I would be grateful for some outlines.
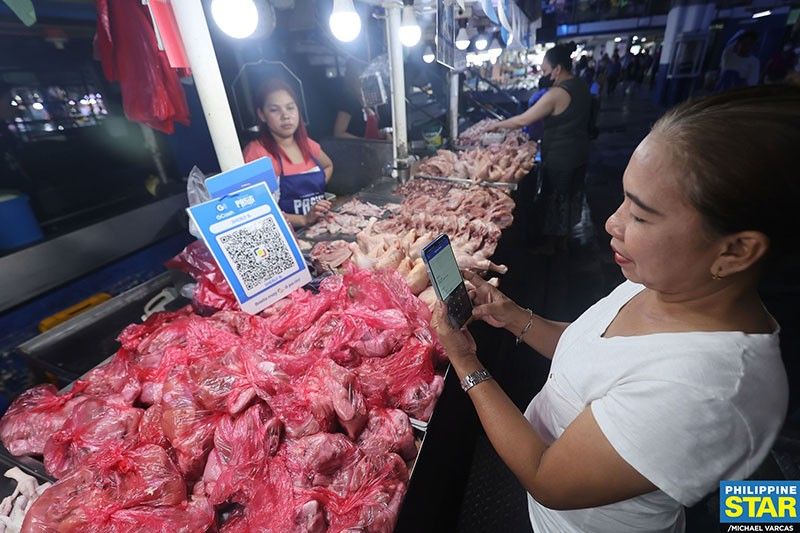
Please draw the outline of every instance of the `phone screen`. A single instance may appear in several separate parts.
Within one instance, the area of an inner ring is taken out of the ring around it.
[[[449,317],[454,326],[461,328],[471,316],[472,306],[450,243],[448,235],[441,235],[423,249],[423,258],[427,266],[430,279],[438,296],[446,305]]]

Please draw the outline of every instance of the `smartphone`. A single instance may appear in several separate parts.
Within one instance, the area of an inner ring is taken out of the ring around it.
[[[449,319],[454,327],[460,328],[468,321],[472,314],[472,305],[452,249],[448,235],[442,234],[422,249],[422,257],[426,265],[431,282],[439,299],[445,303]]]

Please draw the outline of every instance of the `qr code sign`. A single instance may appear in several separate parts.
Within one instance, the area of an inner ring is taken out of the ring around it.
[[[232,230],[217,236],[217,242],[228,260],[248,296],[267,286],[277,277],[295,272],[299,267],[285,237],[281,232],[274,216],[270,215],[258,219]]]

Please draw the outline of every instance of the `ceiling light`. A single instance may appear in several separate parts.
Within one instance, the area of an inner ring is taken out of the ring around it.
[[[764,17],[769,16],[772,14],[771,10],[764,10],[766,11],[757,12],[752,15],[752,18],[755,19]]]
[[[614,40],[615,43],[618,43],[622,41],[622,38],[620,37],[616,37]]]
[[[435,59],[435,55],[430,45],[429,44],[426,48],[422,58],[425,63],[432,63]]]
[[[212,0],[211,5],[212,16],[218,27],[229,36],[239,39],[247,38],[254,33],[258,25],[259,17],[257,8],[253,0]]]
[[[421,40],[421,29],[416,19],[413,5],[407,5],[403,7],[402,18],[399,35],[400,40],[403,45],[407,47],[413,47]]]
[[[487,38],[481,33],[480,33],[476,36],[475,41],[475,48],[478,50],[482,51],[486,49],[489,43],[488,42]]]
[[[352,0],[334,0],[333,5],[333,9],[329,19],[329,27],[335,38],[343,42],[351,42],[360,34],[361,28],[361,22],[360,17],[355,10]]]
[[[462,27],[459,31],[456,37],[455,43],[456,47],[460,50],[466,50],[470,44],[470,40],[466,30],[467,29]]]

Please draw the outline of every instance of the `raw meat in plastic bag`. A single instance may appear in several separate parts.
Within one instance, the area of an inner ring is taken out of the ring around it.
[[[44,461],[47,471],[56,478],[62,478],[81,466],[92,455],[115,447],[121,449],[133,446],[136,442],[139,423],[143,410],[119,403],[109,402],[97,399],[89,399],[74,409],[71,416],[60,430],[51,436],[44,447]]]
[[[181,252],[166,263],[167,268],[176,269],[186,273],[196,280],[197,286],[194,293],[193,302],[201,308],[209,308],[217,310],[236,310],[240,309],[235,297],[222,272],[208,249],[202,241],[198,240],[190,244]]]
[[[47,384],[35,387],[23,392],[11,405],[0,422],[0,439],[12,455],[41,455],[50,436],[62,428],[76,406],[85,401],[86,397],[80,396],[84,385],[78,385],[69,392],[59,395],[55,386]]]
[[[404,462],[398,455],[390,453],[376,456],[365,456],[346,474],[349,484],[336,487],[327,492],[326,507],[330,533],[357,531],[367,533],[391,533],[394,528],[405,493],[408,476],[408,472]]]
[[[163,410],[162,405],[158,403],[147,408],[142,415],[140,421],[137,435],[138,437],[138,445],[153,444],[158,445],[165,448],[169,447],[169,443],[164,434],[162,423]]]
[[[286,462],[286,467],[292,474],[293,485],[301,488],[326,487],[330,485],[341,470],[351,468],[360,460],[363,454],[353,443],[343,435],[338,433],[320,433],[294,440],[287,440],[281,450],[280,455]]]
[[[202,408],[193,393],[193,387],[184,369],[176,369],[165,382],[162,398],[162,425],[165,435],[175,450],[180,470],[189,480],[199,478],[213,444],[213,438],[217,423],[223,418],[222,413],[207,410]]]
[[[415,338],[411,338],[400,351],[381,359],[365,359],[364,363],[356,369],[367,402],[370,407],[378,407],[387,406],[401,409],[413,417],[425,421],[429,419],[444,385],[443,378],[435,373],[434,360],[434,346],[421,342]]]
[[[201,498],[178,505],[165,507],[156,507],[149,505],[135,507],[114,512],[109,518],[107,524],[103,527],[103,531],[109,533],[200,533],[209,530],[215,522],[215,509],[207,499]]]
[[[118,397],[130,405],[140,396],[141,386],[136,370],[131,361],[131,355],[126,349],[120,349],[109,362],[92,370],[81,379],[87,383],[84,394],[101,398],[107,398],[113,395]]]
[[[163,448],[153,445],[145,445],[132,450],[111,450],[107,453],[94,456],[85,466],[59,481],[42,494],[28,511],[21,531],[28,533],[72,532],[105,531],[115,512],[141,506],[163,507],[180,506],[187,498],[185,482]]]
[[[292,479],[280,457],[271,460],[266,476],[260,479],[253,480],[253,496],[242,509],[236,512],[222,525],[221,533],[323,533],[327,531],[327,525],[322,504],[315,497],[313,493],[297,489],[293,486]]]
[[[269,458],[276,454],[281,439],[282,425],[265,404],[260,403],[252,406],[235,419],[229,416],[222,419],[217,426],[214,438],[214,448],[210,454],[203,477],[205,492],[213,504],[220,504],[230,500],[243,503],[251,496],[253,480],[262,478],[268,465]]]
[[[380,455],[390,452],[396,453],[406,460],[411,460],[418,455],[413,430],[408,417],[403,411],[396,409],[375,409],[370,411],[367,425],[359,437],[357,442],[360,449],[367,455]]]

